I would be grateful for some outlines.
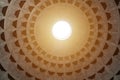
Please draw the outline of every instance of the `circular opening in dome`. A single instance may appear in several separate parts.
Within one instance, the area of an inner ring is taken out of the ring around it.
[[[53,26],[52,31],[52,33],[55,39],[60,40],[64,40],[68,39],[71,35],[72,34],[72,30],[70,24],[68,22],[64,21],[60,21],[56,22]]]

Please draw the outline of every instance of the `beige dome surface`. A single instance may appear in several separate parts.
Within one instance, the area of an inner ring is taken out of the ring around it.
[[[0,80],[120,80],[120,0],[0,0]],[[60,20],[64,20],[70,23],[72,27],[72,33],[73,33],[69,39],[64,41],[59,41],[55,39],[51,35],[51,28],[54,23]]]

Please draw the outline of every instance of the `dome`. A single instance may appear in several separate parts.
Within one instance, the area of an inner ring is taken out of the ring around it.
[[[0,80],[120,80],[120,0],[1,0],[0,3]],[[70,37],[66,40],[58,40],[54,38],[51,32],[54,23],[62,20],[66,21],[71,24],[72,33]]]

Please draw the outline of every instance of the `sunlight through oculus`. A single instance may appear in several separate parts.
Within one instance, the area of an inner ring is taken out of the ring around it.
[[[71,35],[72,34],[72,30],[70,24],[68,22],[64,21],[60,21],[56,22],[53,26],[52,31],[53,36],[57,39],[60,40],[64,40],[68,39]]]

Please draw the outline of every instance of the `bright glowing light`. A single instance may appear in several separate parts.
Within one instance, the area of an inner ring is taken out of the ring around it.
[[[65,21],[60,21],[56,22],[53,26],[52,33],[55,38],[59,40],[64,40],[68,39],[71,35],[72,34],[72,30],[70,24]]]

